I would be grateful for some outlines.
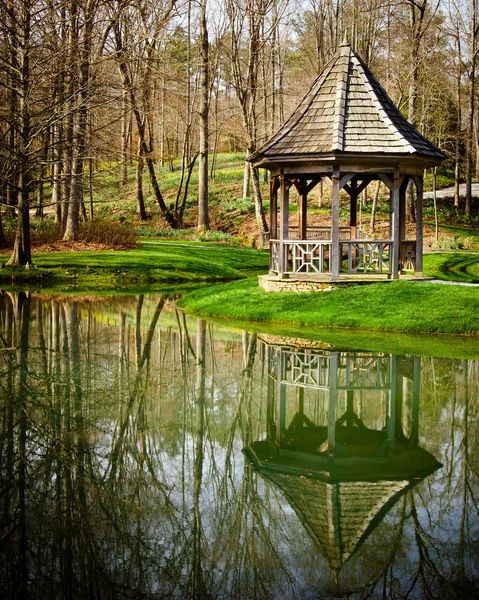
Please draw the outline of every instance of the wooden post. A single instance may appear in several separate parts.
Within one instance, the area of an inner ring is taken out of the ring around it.
[[[300,181],[300,191],[298,211],[299,238],[299,239],[303,240],[307,240],[307,194],[308,196],[307,187],[307,180],[301,176]]]
[[[357,239],[357,209],[358,203],[357,182],[356,178],[352,178],[350,185],[350,239]]]
[[[339,167],[334,167],[332,177],[332,197],[331,220],[331,240],[332,240],[330,261],[331,267],[331,279],[335,281],[339,280],[340,260],[339,231],[339,191],[340,172]]]
[[[391,358],[390,386],[389,399],[389,404],[387,414],[388,421],[386,425],[387,445],[387,452],[388,456],[392,456],[394,454],[395,446],[396,424],[396,410],[397,394],[398,376],[397,378],[398,371],[397,367],[398,357],[394,354]]]
[[[283,278],[285,270],[287,272],[287,260],[284,241],[289,239],[289,191],[284,173],[279,176],[280,178],[280,249],[279,272],[279,276]]]
[[[329,362],[329,395],[328,418],[328,462],[334,463],[336,439],[335,440],[336,422],[337,398],[338,359],[338,353],[332,351]]]
[[[416,276],[423,277],[423,176],[415,177],[415,182],[417,191],[416,214],[416,257],[415,272]]]
[[[413,391],[412,414],[412,422],[410,444],[411,442],[412,447],[417,447],[419,436],[419,407],[421,368],[421,357],[417,356],[413,356]]]
[[[286,364],[284,353],[281,349],[280,352],[280,364],[278,381],[279,389],[279,414],[278,425],[279,423],[278,432],[278,447],[281,447],[281,443],[282,437],[285,431],[286,425],[286,384],[282,382],[285,378],[286,372]]]
[[[391,269],[392,275],[392,279],[399,279],[399,262],[400,240],[400,194],[401,180],[399,172],[399,169],[395,168],[393,186],[391,194],[392,231],[392,258],[390,257],[392,261]]]
[[[405,177],[401,184],[400,189],[399,199],[400,205],[399,217],[400,223],[400,241],[404,241],[407,239],[406,224],[406,193],[410,178],[409,177]]]
[[[278,179],[277,177],[272,177],[270,181],[270,239],[277,239],[277,201]]]

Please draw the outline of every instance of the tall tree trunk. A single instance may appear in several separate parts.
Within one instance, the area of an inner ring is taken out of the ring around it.
[[[140,145],[138,151],[138,155],[136,173],[136,201],[137,207],[136,211],[142,221],[146,221],[147,217],[144,200],[143,187],[143,179],[144,159],[142,155],[142,150]]]
[[[52,180],[52,203],[54,207],[55,215],[55,223],[60,224],[62,223],[62,185],[61,181],[63,164],[61,158],[63,152],[62,147],[63,128],[61,122],[53,128],[53,141],[52,139],[53,153]]]
[[[457,30],[456,39],[457,60],[456,83],[456,101],[457,119],[455,141],[455,182],[454,205],[459,208],[460,194],[460,171],[462,154],[461,150],[462,140],[462,96],[461,85],[463,69],[460,32]]]
[[[128,182],[128,148],[129,126],[129,119],[128,98],[127,91],[124,89],[122,97],[121,129],[121,165],[120,184],[123,188]]]
[[[472,17],[470,37],[471,53],[471,61],[469,77],[470,81],[469,100],[469,110],[467,126],[466,151],[466,180],[465,215],[470,218],[472,210],[472,188],[473,166],[473,146],[474,124],[475,98],[475,83],[477,52],[477,0],[472,0]]]
[[[118,65],[125,89],[128,91],[131,107],[137,127],[142,153],[146,162],[149,174],[150,182],[162,215],[172,228],[178,227],[178,221],[168,208],[160,190],[154,166],[154,162],[149,149],[146,134],[145,127],[135,93],[134,87],[126,61],[119,24],[116,21],[113,27],[115,38],[117,53]]]
[[[206,0],[200,0],[200,12],[199,16],[200,24],[200,37],[199,41],[200,51],[200,76],[201,102],[199,114],[199,136],[200,140],[199,155],[199,186],[198,209],[198,222],[197,227],[200,232],[209,229],[208,201],[208,136],[209,114],[209,59],[208,36],[206,17]]]
[[[31,263],[30,224],[30,217],[29,213],[30,203],[31,181],[30,146],[31,138],[30,94],[31,76],[30,70],[31,34],[31,11],[30,0],[26,0],[24,4],[24,11],[18,48],[20,57],[18,78],[20,122],[19,161],[19,175],[17,215],[17,224],[13,252],[9,261],[9,265],[23,265]]]
[[[89,89],[93,25],[93,18],[97,0],[86,0],[84,11],[84,21],[83,42],[81,50],[80,75],[80,91],[79,95],[80,107],[78,111],[77,126],[77,131],[74,137],[74,151],[71,186],[67,217],[65,225],[64,240],[79,240],[79,224],[80,206],[83,201],[83,183],[88,121],[88,111],[87,104]]]

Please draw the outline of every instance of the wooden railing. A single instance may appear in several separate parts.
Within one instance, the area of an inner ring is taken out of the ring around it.
[[[310,240],[331,241],[331,227],[319,226],[307,227],[306,240]],[[262,232],[260,235],[260,248],[268,248],[270,243],[270,232]],[[341,226],[339,229],[339,238],[342,240],[349,240],[351,235],[349,226]],[[289,236],[289,240],[299,240],[299,226],[289,226],[288,232]],[[358,240],[366,240],[373,239],[370,235],[358,229],[356,235]]]
[[[403,240],[400,244],[400,269],[404,271],[416,271],[416,240]]]
[[[340,247],[341,265],[340,271],[350,274],[368,273],[387,274],[391,273],[391,264],[392,240],[351,240],[347,242],[339,242]]]
[[[322,275],[331,273],[331,262],[332,244],[331,240],[284,240],[281,244],[280,240],[270,240],[270,270],[276,274],[299,275]],[[368,273],[391,274],[392,240],[357,240],[339,241],[340,263],[340,273],[359,274]]]
[[[312,226],[307,228],[306,235],[306,240],[316,240],[327,241],[331,240],[331,227],[321,226]],[[288,229],[289,239],[295,240],[299,239],[300,231],[298,226],[292,226],[290,225]],[[339,226],[339,238],[345,240],[350,239],[350,226]]]

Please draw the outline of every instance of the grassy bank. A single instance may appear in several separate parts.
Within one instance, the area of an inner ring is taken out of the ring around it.
[[[125,251],[72,252],[53,252],[34,254],[34,268],[30,269],[7,267],[0,270],[0,283],[11,286],[32,285],[52,286],[56,285],[69,289],[73,287],[79,290],[85,289],[112,289],[181,283],[217,282],[244,278],[247,271],[253,269],[267,270],[268,254],[249,248],[207,243],[187,242],[178,243],[162,241],[146,240],[137,249]],[[0,255],[0,262],[7,261],[8,257]]]
[[[259,288],[255,277],[242,281],[199,289],[188,294],[179,304],[190,311],[223,318],[304,326],[344,328],[377,331],[425,332],[470,335],[479,333],[479,288],[412,282],[382,283],[344,289],[322,294],[269,294]],[[183,241],[161,241],[152,239],[143,241],[137,249],[127,251],[59,252],[40,253],[34,256],[35,268],[29,270],[7,267],[0,270],[0,283],[5,287],[24,287],[29,285],[66,291],[101,290],[151,290],[183,284],[200,284],[245,279],[248,274],[268,271],[268,253],[241,246]],[[479,254],[470,252],[430,254],[425,256],[425,273],[436,277],[472,281],[479,281]]]
[[[437,333],[471,335],[479,334],[479,289],[472,287],[402,281],[345,288],[322,294],[266,293],[252,278],[248,280],[195,290],[179,301],[179,305],[189,311],[205,315],[238,320],[242,319],[304,326],[349,328],[418,333]]]

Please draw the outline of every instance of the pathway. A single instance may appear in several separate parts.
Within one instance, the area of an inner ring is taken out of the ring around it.
[[[437,190],[436,193],[436,197],[439,198],[454,197],[455,189],[454,185],[449,187]],[[479,196],[479,183],[472,183],[472,196]],[[464,183],[459,186],[460,195],[465,197],[466,190],[466,186]],[[433,192],[424,192],[424,198],[433,198]]]

